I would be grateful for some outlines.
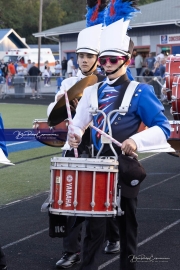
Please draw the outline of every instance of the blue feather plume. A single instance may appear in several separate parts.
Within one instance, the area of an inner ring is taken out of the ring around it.
[[[105,25],[107,26],[123,18],[125,20],[123,21],[130,20],[134,17],[136,13],[140,13],[140,10],[133,6],[133,1],[116,0],[114,4],[114,6],[115,14],[111,16],[110,13],[110,11],[112,3],[110,3],[106,9],[104,16],[105,16]]]
[[[95,25],[100,24],[102,23],[104,26],[104,19],[105,9],[102,9],[104,10],[98,12],[98,16],[96,20],[93,21],[91,20],[92,16],[94,13],[97,7],[97,5],[91,8],[89,7],[87,7],[86,22],[86,27],[90,27]]]

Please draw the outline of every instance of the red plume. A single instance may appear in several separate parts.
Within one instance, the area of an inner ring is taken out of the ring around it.
[[[92,14],[91,21],[95,21],[97,19],[99,10],[99,6],[101,5],[101,0],[98,0],[97,6],[95,12]]]
[[[116,0],[111,0],[110,14],[110,16],[114,16],[115,15],[115,11],[114,4]]]

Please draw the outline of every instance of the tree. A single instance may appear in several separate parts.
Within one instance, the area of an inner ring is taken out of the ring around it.
[[[37,43],[37,39],[31,34],[38,32],[39,18],[39,10],[40,0],[0,0],[0,28],[12,28],[22,37],[26,38],[26,42],[30,44]],[[71,23],[85,19],[86,9],[86,0],[43,0],[42,30],[50,29],[56,27],[66,24]],[[139,6],[145,4],[153,2],[160,1],[161,0],[139,0]],[[49,43],[50,41],[44,38],[43,41]]]

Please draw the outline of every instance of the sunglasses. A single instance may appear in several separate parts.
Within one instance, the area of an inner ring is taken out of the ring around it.
[[[117,64],[119,60],[126,60],[126,58],[125,57],[111,56],[109,57],[99,57],[98,60],[100,64],[101,65],[105,65],[108,61],[112,64]]]

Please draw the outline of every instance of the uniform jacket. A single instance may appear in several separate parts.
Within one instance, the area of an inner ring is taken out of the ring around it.
[[[136,88],[135,92],[132,98],[130,106],[128,111],[124,116],[119,113],[115,115],[111,124],[112,130],[112,136],[118,141],[122,142],[126,139],[131,138],[136,142],[137,148],[138,151],[147,150],[153,148],[157,146],[166,144],[166,141],[170,134],[170,127],[169,123],[167,119],[163,113],[164,108],[161,103],[156,97],[154,92],[153,87],[145,84],[139,84]],[[93,119],[93,117],[89,110],[90,110],[92,106],[91,101],[91,97],[92,89],[97,88],[97,99],[98,97],[98,93],[101,89],[101,86],[98,91],[97,84],[86,88],[76,110],[76,114],[73,120],[73,126],[75,133],[81,136],[90,123]],[[104,89],[110,95],[111,91],[118,90],[120,86],[122,91],[125,91],[127,87],[129,82],[126,75],[123,75],[122,77],[112,81],[108,79],[103,83],[107,85]],[[122,184],[122,195],[128,197],[136,197],[139,190],[139,186],[135,187],[128,187]],[[136,133],[141,122],[142,121],[147,127],[148,125],[149,129],[138,133]],[[120,107],[121,101],[116,101],[113,103],[117,103],[113,109]],[[120,99],[122,100],[122,96]]]

